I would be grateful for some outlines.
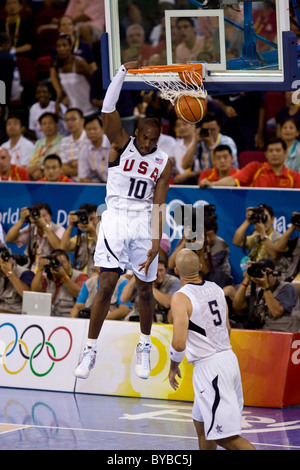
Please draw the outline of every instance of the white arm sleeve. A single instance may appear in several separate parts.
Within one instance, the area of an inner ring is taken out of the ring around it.
[[[115,77],[113,79],[108,88],[103,102],[102,111],[104,113],[112,113],[116,108],[116,104],[118,100],[127,71],[127,69],[123,66],[121,66]]]

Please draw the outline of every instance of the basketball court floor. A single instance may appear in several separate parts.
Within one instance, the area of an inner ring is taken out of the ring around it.
[[[184,454],[198,450],[198,445],[191,416],[192,404],[188,402],[106,396],[5,388],[0,388],[0,450],[73,450],[142,451],[161,452],[166,451]],[[254,444],[257,450],[300,450],[300,407],[280,409],[245,407],[243,414],[242,435]]]

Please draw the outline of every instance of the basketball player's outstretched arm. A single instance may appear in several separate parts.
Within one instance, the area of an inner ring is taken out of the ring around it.
[[[138,61],[131,61],[122,65],[116,75],[113,79],[107,90],[103,103],[101,114],[103,129],[111,144],[110,161],[114,161],[118,156],[130,137],[128,133],[123,129],[121,119],[116,107],[125,78],[128,69],[139,68],[140,62]]]

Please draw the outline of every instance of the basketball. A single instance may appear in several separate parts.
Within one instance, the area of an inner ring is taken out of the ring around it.
[[[187,95],[181,95],[176,101],[174,105],[175,110],[177,117],[189,123],[196,123],[202,120],[206,114],[207,108],[207,103],[205,98],[198,98]]]

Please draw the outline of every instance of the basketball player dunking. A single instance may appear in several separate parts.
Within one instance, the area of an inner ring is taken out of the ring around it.
[[[139,306],[141,336],[136,349],[136,373],[140,378],[147,379],[150,373],[151,332],[154,308],[154,300],[152,290],[152,282],[156,279],[157,273],[159,245],[164,223],[164,215],[162,211],[168,191],[172,165],[166,153],[156,146],[160,133],[160,124],[156,119],[146,118],[139,124],[134,137],[130,137],[122,126],[120,116],[116,109],[116,105],[128,69],[139,67],[139,61],[131,61],[121,66],[107,90],[102,109],[102,117],[104,132],[107,136],[111,145],[109,160],[106,200],[107,209],[102,215],[97,244],[94,257],[95,265],[100,267],[99,288],[92,305],[87,344],[81,361],[73,373],[79,378],[87,378],[95,363],[96,353],[96,343],[109,308],[112,295],[119,277],[125,269],[131,269],[135,275]]]
[[[179,386],[176,375],[181,376],[179,365],[186,354],[187,361],[193,363],[193,384],[195,396],[192,415],[198,436],[200,450],[215,450],[218,445],[229,450],[254,450],[253,445],[241,436],[241,423],[243,404],[243,396],[239,365],[235,354],[233,353],[229,339],[230,326],[228,321],[227,308],[223,291],[215,282],[203,281],[199,275],[201,268],[197,254],[190,250],[184,249],[177,254],[175,269],[179,275],[182,285],[181,289],[172,296],[171,307],[173,318],[173,336],[170,348],[170,356],[171,360],[169,378],[171,386],[176,390]]]

